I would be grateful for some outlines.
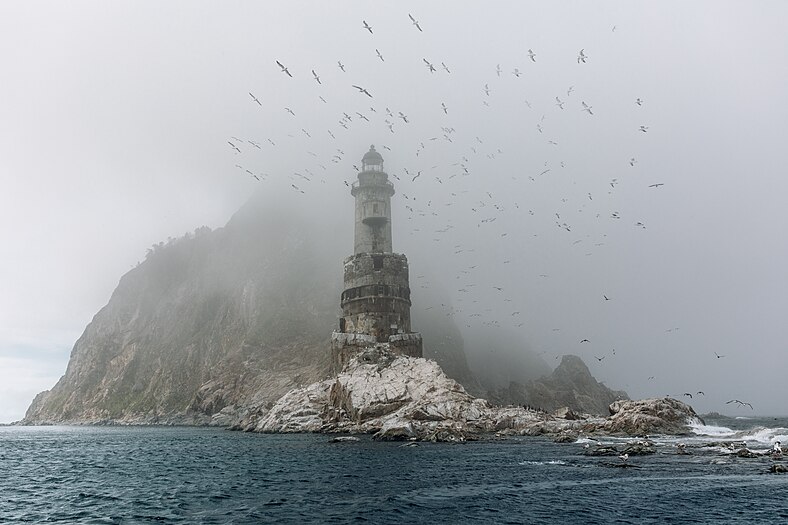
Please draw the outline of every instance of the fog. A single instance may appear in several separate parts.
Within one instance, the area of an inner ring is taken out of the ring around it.
[[[202,226],[220,227],[257,190],[296,213],[315,209],[337,223],[336,242],[352,253],[353,202],[347,187],[371,143],[381,153],[397,193],[393,198],[393,248],[410,258],[413,309],[444,309],[471,340],[482,331],[499,330],[554,365],[562,354],[579,354],[599,380],[634,397],[671,395],[688,401],[699,411],[717,411],[734,415],[785,414],[783,377],[788,361],[783,331],[788,305],[788,207],[783,153],[788,112],[788,44],[782,24],[788,14],[785,2],[675,2],[341,2],[167,2],[5,2],[0,5],[0,233],[2,237],[0,313],[0,422],[20,419],[34,394],[52,386],[65,369],[71,347],[91,318],[107,301],[120,276],[140,261],[151,245]],[[447,292],[451,304],[429,304],[431,286]],[[731,398],[750,402],[755,410],[727,403]]]

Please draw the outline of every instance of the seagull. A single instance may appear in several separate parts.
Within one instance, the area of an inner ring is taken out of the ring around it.
[[[587,339],[584,339],[580,341],[580,343],[589,342],[591,342]]]
[[[373,35],[372,27],[368,25],[368,23],[364,20],[362,20],[363,24],[363,28],[369,31],[371,35],[372,33]]]
[[[285,107],[284,109],[293,116],[295,116],[294,112],[288,107]]]
[[[577,62],[580,63],[586,63],[587,56],[584,53],[584,49],[581,49],[577,58]]]
[[[705,393],[702,391],[697,391],[698,392],[695,394],[699,395],[704,395],[705,397]]]
[[[441,62],[441,64],[443,68],[447,73],[451,73],[451,72],[444,62]]]
[[[600,362],[607,356],[597,357],[599,356],[593,356]]]
[[[258,99],[250,92],[249,93],[249,94],[253,100],[255,102],[259,105],[262,106],[262,105]]]
[[[590,114],[593,115],[593,114],[592,110],[591,112],[592,106],[587,105],[584,101],[581,103],[584,109],[580,110],[582,111],[586,111]]]
[[[365,88],[355,85],[353,85],[351,86],[359,90],[359,92],[360,92],[368,96],[368,97],[372,98],[372,96]]]
[[[345,66],[340,62],[342,61],[338,61],[337,63],[339,68],[343,71],[341,72],[345,72]]]
[[[310,71],[312,72],[314,78],[317,82],[318,84],[322,84],[319,77],[314,70]]]
[[[646,133],[648,130],[648,126],[644,126],[642,124],[639,128],[639,131]]]
[[[556,95],[555,99],[557,103],[556,104],[560,109],[564,109],[564,102],[562,102]]]
[[[781,443],[780,441],[776,441],[772,449],[773,453],[778,454],[782,454]]]
[[[401,118],[403,119],[405,123],[407,123],[409,122],[406,115],[405,116],[402,112],[398,112],[399,114],[399,118]]]
[[[229,141],[228,142],[228,143],[231,147],[233,149],[238,153],[241,153],[241,151],[236,145]]]
[[[657,183],[650,185],[647,187],[651,187],[656,188],[662,186],[664,186],[664,183]],[[723,356],[719,356],[719,355],[716,357],[725,357]]]
[[[685,392],[683,395],[689,397],[691,400],[693,397],[694,396],[690,393]]]
[[[485,83],[484,90],[485,93],[488,97],[490,93],[490,90],[487,83],[486,85]]]
[[[532,49],[529,48],[528,51],[529,58],[534,62],[536,61],[535,58],[536,55],[535,54]]]
[[[607,301],[611,300],[604,294],[603,295],[604,299]]]
[[[570,86],[567,91],[567,96],[570,96],[574,89],[574,86]]]
[[[292,74],[289,72],[288,68],[283,65],[282,63],[277,60],[276,59],[276,64],[281,68],[281,72],[285,73],[292,78]]]
[[[622,461],[625,465],[626,464],[629,457],[628,453],[624,453],[624,454],[618,456]]]
[[[443,110],[446,115],[447,113],[447,109],[448,109],[444,102],[441,103],[442,110]]]
[[[752,405],[750,403],[739,401],[741,400],[734,399],[727,402],[726,403],[726,404],[735,403],[739,404],[741,406],[748,406],[752,409],[750,410],[754,410]]]
[[[499,63],[496,67],[496,70],[497,76],[501,77],[500,76],[502,71]]]
[[[421,32],[422,30],[420,26],[418,21],[410,14],[408,14],[409,17],[412,22],[413,25]]]
[[[421,171],[417,171],[419,172],[412,178],[412,182],[413,182],[420,176],[422,172]]]
[[[514,75],[519,78],[521,75],[521,73],[518,68],[515,68],[513,72],[513,76]]]
[[[384,61],[384,59],[382,55],[379,51],[377,48],[375,51],[379,59],[380,57],[381,61]]]
[[[637,98],[635,102],[638,106],[642,106],[643,102],[644,101],[640,98]]]
[[[632,158],[631,158],[629,162],[630,166],[634,166],[637,162],[637,161],[634,157]]]
[[[721,355],[715,352],[714,353],[715,355],[718,359],[726,357],[725,355]]]
[[[423,60],[426,65],[429,69],[431,73],[436,71],[435,67],[425,58],[423,58]]]

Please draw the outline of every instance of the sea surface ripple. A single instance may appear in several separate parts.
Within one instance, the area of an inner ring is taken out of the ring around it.
[[[291,523],[576,523],[601,524],[696,523],[788,523],[788,475],[766,474],[773,460],[766,456],[746,460],[712,447],[693,446],[690,455],[676,455],[675,439],[658,440],[657,454],[629,458],[636,468],[611,468],[619,458],[584,456],[582,443],[557,444],[545,438],[522,438],[461,444],[422,443],[417,446],[375,442],[365,435],[357,442],[330,443],[326,435],[259,435],[203,428],[163,427],[0,427],[0,523],[158,524]]]

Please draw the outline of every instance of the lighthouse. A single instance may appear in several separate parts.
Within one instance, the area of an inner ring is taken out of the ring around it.
[[[368,346],[384,345],[394,354],[422,357],[422,339],[420,334],[411,331],[410,308],[409,268],[406,256],[392,251],[391,197],[396,193],[383,167],[383,157],[372,147],[363,157],[358,178],[351,186],[351,194],[355,199],[354,254],[344,260],[344,288],[340,302],[342,310],[338,328],[332,335],[331,360],[333,372],[338,373],[352,356]]]

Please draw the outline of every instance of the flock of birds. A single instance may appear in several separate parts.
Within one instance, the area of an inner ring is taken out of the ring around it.
[[[483,237],[500,239],[505,247],[508,235],[523,235],[517,231],[504,231],[496,226],[512,223],[511,216],[529,218],[537,215],[536,206],[526,206],[517,195],[494,194],[495,183],[490,183],[488,191],[474,191],[479,178],[496,172],[495,163],[509,154],[496,145],[487,144],[483,137],[452,122],[455,111],[442,99],[435,109],[446,121],[436,123],[434,115],[420,120],[433,131],[422,138],[410,137],[415,147],[411,152],[397,150],[394,159],[408,159],[415,164],[389,173],[396,180],[407,222],[413,225],[409,235],[419,236],[429,242],[442,244],[454,260],[469,262],[458,266],[454,277],[457,282],[455,304],[430,305],[424,309],[441,308],[446,316],[464,316],[466,326],[471,327],[476,323],[496,328],[506,325],[516,328],[524,326],[521,311],[509,303],[517,302],[517,294],[509,294],[504,286],[495,282],[489,288],[503,306],[512,309],[506,317],[497,314],[497,309],[481,307],[478,295],[481,276],[495,276],[501,269],[484,267],[474,260],[475,246],[463,232],[473,223]],[[356,95],[354,112],[328,103],[329,92],[321,92],[317,98],[327,111],[334,111],[339,119],[321,138],[308,128],[310,120],[301,120],[300,139],[321,145],[306,150],[317,166],[311,169],[304,167],[288,176],[291,190],[301,194],[321,190],[319,183],[329,184],[332,176],[349,163],[356,172],[360,168],[343,152],[341,131],[348,132],[360,125],[374,125],[393,135],[412,123],[411,115],[401,108],[390,109],[386,102],[389,97],[365,85],[348,81],[345,88]],[[604,210],[605,205],[613,202],[617,188],[628,175],[621,174],[608,179],[600,191],[562,197],[552,220],[557,231],[574,236],[578,230],[586,235],[571,240],[572,245],[589,246],[586,257],[605,244],[605,235],[600,227],[582,228],[587,216],[597,220],[619,221],[625,216],[617,210]],[[551,94],[549,105],[523,100],[524,106],[537,115],[533,130],[545,145],[559,151],[558,137],[549,126],[551,112],[567,112],[576,98],[576,112],[590,118],[599,118],[592,105],[576,95],[582,90],[571,84],[557,94]],[[535,185],[546,184],[561,172],[570,172],[568,160],[551,158],[532,173],[511,176],[519,182]],[[266,157],[272,155],[279,141],[297,138],[292,133],[286,137],[259,139],[231,137],[228,144],[234,155],[243,156],[246,150],[264,150]],[[321,76],[317,67],[306,67],[303,75],[278,58],[272,62],[287,82],[302,82],[303,77],[321,89],[325,88],[326,75]],[[452,75],[452,69],[444,62],[422,57],[421,63],[430,75],[441,74]],[[479,91],[481,107],[492,108],[495,88],[489,79]],[[271,177],[269,173],[253,171],[238,162],[237,167],[258,183]],[[583,48],[577,52],[575,67],[583,68],[594,62],[592,56]],[[634,113],[642,111],[646,102],[634,93],[629,103]],[[640,161],[634,156],[622,156],[621,165],[636,171]],[[427,289],[430,285],[424,275],[417,275],[411,285]],[[538,64],[539,55],[530,47],[524,54],[525,61]],[[422,33],[427,29],[409,12],[408,19],[415,30]],[[375,36],[375,26],[362,19],[359,30]],[[499,63],[488,71],[503,83],[504,70]],[[664,186],[663,182],[643,182],[646,191],[658,190]],[[387,62],[381,51],[370,43],[370,50],[383,65]],[[249,91],[250,102],[259,108],[265,106],[254,91]],[[636,135],[649,133],[650,126],[641,124],[630,131]],[[509,78],[518,79],[526,74],[520,66],[514,67]],[[633,218],[632,225],[639,230],[647,229],[643,218]],[[341,59],[335,62],[343,76],[351,68]],[[600,363],[616,356],[614,350],[609,354],[593,357]],[[318,155],[312,149],[332,147],[331,154]],[[289,106],[283,110],[294,119],[302,116]],[[753,409],[751,404],[734,399],[728,402]],[[584,218],[579,227],[569,217]],[[459,216],[474,222],[462,226]],[[508,257],[500,265],[517,264]],[[605,292],[602,301],[612,301]],[[550,275],[542,273],[539,278],[549,279]],[[349,187],[351,183],[346,179],[340,182]],[[580,343],[590,343],[589,339],[583,338]],[[384,143],[383,150],[393,150]]]

